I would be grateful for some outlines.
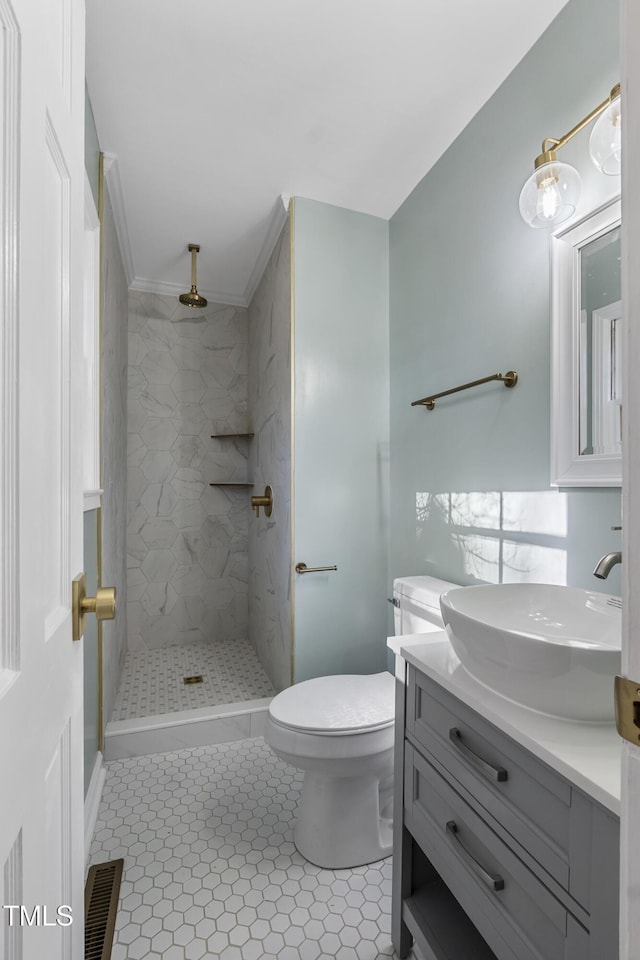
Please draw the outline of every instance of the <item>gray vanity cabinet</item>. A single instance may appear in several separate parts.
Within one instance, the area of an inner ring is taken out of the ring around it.
[[[414,937],[426,960],[614,960],[618,955],[618,822],[617,818],[411,664],[406,664],[406,683],[397,680],[396,752],[392,937],[399,956],[406,957]]]

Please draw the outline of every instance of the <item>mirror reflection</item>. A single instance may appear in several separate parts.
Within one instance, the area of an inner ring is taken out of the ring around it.
[[[609,201],[579,221],[551,236],[552,325],[551,428],[551,483],[555,486],[620,486],[622,470],[621,420],[622,416],[621,388],[622,314],[621,291],[621,213],[619,196]]]
[[[621,285],[621,258],[620,225],[583,246],[580,251],[580,406],[579,445],[580,455],[621,453],[621,447]]]

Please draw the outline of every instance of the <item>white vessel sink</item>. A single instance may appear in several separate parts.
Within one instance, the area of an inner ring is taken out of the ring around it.
[[[502,584],[465,587],[448,591],[440,599],[442,614],[453,649],[468,673],[501,695],[538,711],[570,719],[608,721],[614,718],[614,677],[621,667],[621,606],[619,598],[576,588],[541,584]]]

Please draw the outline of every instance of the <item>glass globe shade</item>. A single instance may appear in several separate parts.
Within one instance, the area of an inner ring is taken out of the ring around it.
[[[575,212],[580,193],[580,177],[577,171],[568,164],[553,160],[539,166],[528,179],[522,189],[519,200],[520,213],[525,223],[534,228],[550,228],[568,219]]]
[[[621,100],[618,95],[608,106],[598,119],[591,132],[589,143],[589,152],[594,165],[603,173],[609,175],[619,175],[621,171]]]

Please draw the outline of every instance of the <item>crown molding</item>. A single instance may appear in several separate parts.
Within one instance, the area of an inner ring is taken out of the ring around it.
[[[164,281],[158,281],[146,278],[136,277],[129,285],[129,290],[133,292],[140,292],[153,293],[177,298],[181,294],[185,292],[185,285]],[[206,290],[198,286],[198,292],[210,302],[222,305],[242,307],[246,308],[248,304],[243,297],[234,294],[217,291]]]
[[[118,240],[124,268],[127,284],[129,288],[134,280],[135,275],[131,245],[126,216],[126,209],[117,159],[115,154],[104,152],[103,157],[104,182],[109,192]]]
[[[184,292],[184,286],[176,283],[135,276],[121,184],[116,155],[104,153],[105,181],[108,187],[129,290],[177,297]],[[260,282],[279,237],[288,218],[290,195],[282,194],[276,202],[271,212],[266,235],[244,291],[241,295],[218,290],[209,290],[199,287],[199,291],[209,302],[247,308]]]
[[[282,193],[276,202],[272,211],[266,236],[251,273],[247,284],[245,288],[243,298],[248,307],[260,282],[284,226],[288,219],[290,196]]]

